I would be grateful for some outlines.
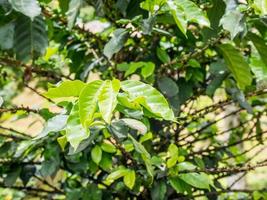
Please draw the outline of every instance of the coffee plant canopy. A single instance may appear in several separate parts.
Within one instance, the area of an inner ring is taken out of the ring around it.
[[[254,177],[255,170],[261,169],[266,175],[267,98],[267,0],[0,0],[0,197],[4,199],[58,199],[81,200],[122,199],[149,199],[156,200],[179,199],[267,199],[267,187],[266,176]],[[248,181],[244,187],[239,185],[251,174],[257,184]],[[42,124],[29,133],[28,128],[37,122]],[[18,122],[21,120],[31,121],[30,125]],[[33,98],[38,95],[38,105],[36,106]]]

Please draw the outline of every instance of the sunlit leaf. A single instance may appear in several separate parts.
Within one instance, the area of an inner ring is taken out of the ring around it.
[[[56,87],[50,88],[49,87],[48,92],[45,93],[45,97],[46,96],[50,98],[70,97],[72,96],[74,97],[78,97],[81,91],[85,86],[86,85],[84,82],[77,80],[71,81],[67,80],[67,81],[62,82]]]
[[[133,99],[142,97],[144,99],[140,99],[140,104],[142,105],[151,112],[156,115],[166,120],[174,120],[174,116],[173,112],[170,108],[167,101],[163,96],[161,93],[151,86],[147,84],[143,83],[139,81],[127,80],[128,81],[123,81],[121,84],[121,88],[126,92],[128,93],[132,100]]]

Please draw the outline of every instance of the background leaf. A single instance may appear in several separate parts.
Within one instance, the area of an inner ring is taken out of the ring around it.
[[[29,18],[25,16],[21,16],[16,20],[15,25],[14,46],[17,59],[26,62],[39,56],[44,54],[46,50],[48,43],[48,41],[46,29],[46,25],[42,16],[35,17],[33,21]]]
[[[250,68],[248,64],[244,59],[240,52],[231,45],[229,44],[223,44],[219,46],[219,47],[222,52],[225,62],[227,66],[231,72],[233,76],[237,82],[238,86],[242,89],[245,89],[245,87],[250,85],[252,81],[252,76],[250,70]]]
[[[125,29],[123,29],[119,28],[121,29],[116,29],[113,34],[113,36],[107,44],[105,45],[104,50],[104,55],[108,57],[107,58],[111,59],[114,54],[120,51],[124,44],[127,40],[128,36],[128,31]]]
[[[41,8],[37,0],[8,0],[12,6],[16,11],[20,12],[25,15],[31,18],[32,21],[33,19],[41,14]]]

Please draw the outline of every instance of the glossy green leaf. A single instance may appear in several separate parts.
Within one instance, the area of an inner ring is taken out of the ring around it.
[[[211,182],[208,176],[209,175],[207,175],[203,173],[188,173],[184,174],[180,174],[179,177],[181,179],[192,186],[197,188],[206,189],[210,189],[210,184]]]
[[[71,145],[74,149],[74,151],[76,150],[81,142],[90,136],[90,132],[88,128],[88,130],[82,126],[79,116],[79,105],[77,102],[72,109],[67,122],[66,129],[66,136],[67,140]]]
[[[111,153],[115,153],[117,151],[115,146],[113,144],[105,142],[104,141],[101,145],[101,149],[106,152]]]
[[[81,92],[79,98],[79,106],[80,110],[79,111],[80,115],[80,119],[83,126],[89,125],[92,121],[93,119],[93,115],[95,114],[97,107],[98,100],[101,93],[104,85],[106,83],[100,80],[96,80],[96,81],[91,82],[86,85]]]
[[[187,20],[183,10],[182,7],[178,6],[173,0],[168,0],[167,3],[171,12],[172,15],[178,27],[183,34],[186,35],[187,29]]]
[[[67,142],[67,138],[64,134],[63,136],[57,138],[57,140],[62,150],[64,151],[65,147],[66,146],[68,141]]]
[[[178,159],[179,154],[178,153],[178,147],[174,144],[170,144],[168,148],[168,154],[170,158],[167,161],[167,166],[168,168],[172,168],[176,163]]]
[[[113,36],[107,44],[105,45],[104,50],[104,54],[107,58],[111,59],[114,54],[120,51],[124,44],[127,40],[128,36],[128,31],[125,29],[121,29],[121,28],[114,31]]]
[[[175,191],[179,194],[179,193],[183,193],[187,192],[190,193],[191,189],[190,185],[187,184],[187,183],[180,179],[176,177],[173,177],[169,178],[169,180],[170,184]]]
[[[220,23],[223,27],[224,29],[229,31],[232,39],[234,39],[237,34],[241,32],[245,29],[243,19],[244,15],[239,11],[238,10],[234,10],[227,13],[225,14],[220,21]]]
[[[147,109],[154,114],[159,117],[161,117],[166,120],[175,120],[173,112],[169,106],[167,101],[161,93],[151,86],[147,84],[143,83],[139,81],[129,80],[121,82],[121,88],[126,92],[128,93],[131,99],[134,99],[139,98],[140,102],[139,103],[145,107]]]
[[[106,81],[98,98],[98,104],[100,112],[101,113],[103,118],[106,121],[104,122],[110,123],[113,113],[114,110],[117,104],[117,97],[120,87],[120,81],[116,79],[115,79],[111,81],[110,80]]]
[[[123,180],[125,185],[130,189],[132,189],[134,187],[135,183],[136,175],[135,176],[135,171],[133,170],[128,170],[126,174],[124,176]]]
[[[245,87],[250,85],[252,81],[252,75],[250,71],[250,68],[248,64],[243,57],[239,51],[230,44],[221,44],[219,47],[222,53],[226,64],[233,76],[237,82],[237,83],[241,90],[245,89]]]
[[[86,84],[83,82],[79,80],[70,81],[68,80],[66,81],[61,82],[58,86],[54,88],[54,87],[48,89],[48,92],[45,93],[45,96],[49,98],[53,98],[68,97],[78,97],[80,93],[85,86]]]
[[[100,160],[101,162],[102,154],[102,150],[100,146],[96,145],[95,145],[91,151],[91,157],[93,161],[97,164],[99,164]]]
[[[267,67],[267,46],[265,41],[264,40],[264,39],[257,35],[253,33],[249,33],[248,36],[249,38],[253,43],[257,50],[259,55],[260,55],[261,59]]]
[[[142,67],[143,67],[144,63],[142,62],[132,62],[128,64],[128,68],[125,73],[124,76],[125,77],[126,77],[136,72],[136,70]]]
[[[147,132],[147,128],[144,123],[143,123],[140,121],[134,119],[126,118],[122,118],[121,121],[122,121],[129,127],[138,131],[139,133],[144,134]]]
[[[189,0],[168,0],[167,3],[169,7],[173,17],[177,25],[184,35],[186,35],[187,27],[188,22],[192,22],[197,23],[201,26],[205,26],[209,27],[210,25],[209,19],[207,18],[206,13],[205,13],[193,2]]]
[[[67,123],[68,116],[66,115],[57,115],[54,117],[49,119],[45,125],[42,131],[35,139],[36,140],[46,136],[51,132],[56,132],[60,131],[64,129]]]
[[[31,18],[32,21],[33,19],[41,14],[41,8],[37,0],[8,0],[9,2],[16,11],[20,12],[25,15]]]
[[[144,62],[144,65],[141,70],[141,74],[145,79],[152,75],[154,72],[155,68],[155,64],[151,62]]]
[[[109,185],[111,184],[116,180],[120,178],[125,176],[127,174],[128,170],[129,169],[126,169],[122,167],[113,172],[108,175],[105,181],[105,184]]]
[[[108,126],[109,131],[113,134],[112,135],[116,137],[117,139],[122,140],[126,138],[127,138],[127,136],[129,129],[123,121],[119,120],[117,121],[112,122],[110,126]]]
[[[255,49],[251,51],[252,52],[250,60],[250,65],[251,69],[255,75],[256,76],[257,86],[260,88],[267,88],[267,66],[262,60],[258,52],[257,53]]]

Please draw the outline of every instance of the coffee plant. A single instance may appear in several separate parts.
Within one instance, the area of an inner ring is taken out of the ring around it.
[[[267,0],[0,0],[0,189],[0,199],[56,199],[79,200],[123,199],[150,199],[154,200],[181,199],[234,199],[248,199],[261,200],[267,199],[266,171],[259,177],[254,175],[256,169],[266,170],[267,106]],[[37,121],[42,124],[31,133],[26,130]],[[239,185],[247,179],[255,179],[258,184]],[[31,124],[21,124],[18,120],[31,120]],[[38,107],[34,102],[33,96],[38,96]],[[27,101],[27,107],[22,101]]]

